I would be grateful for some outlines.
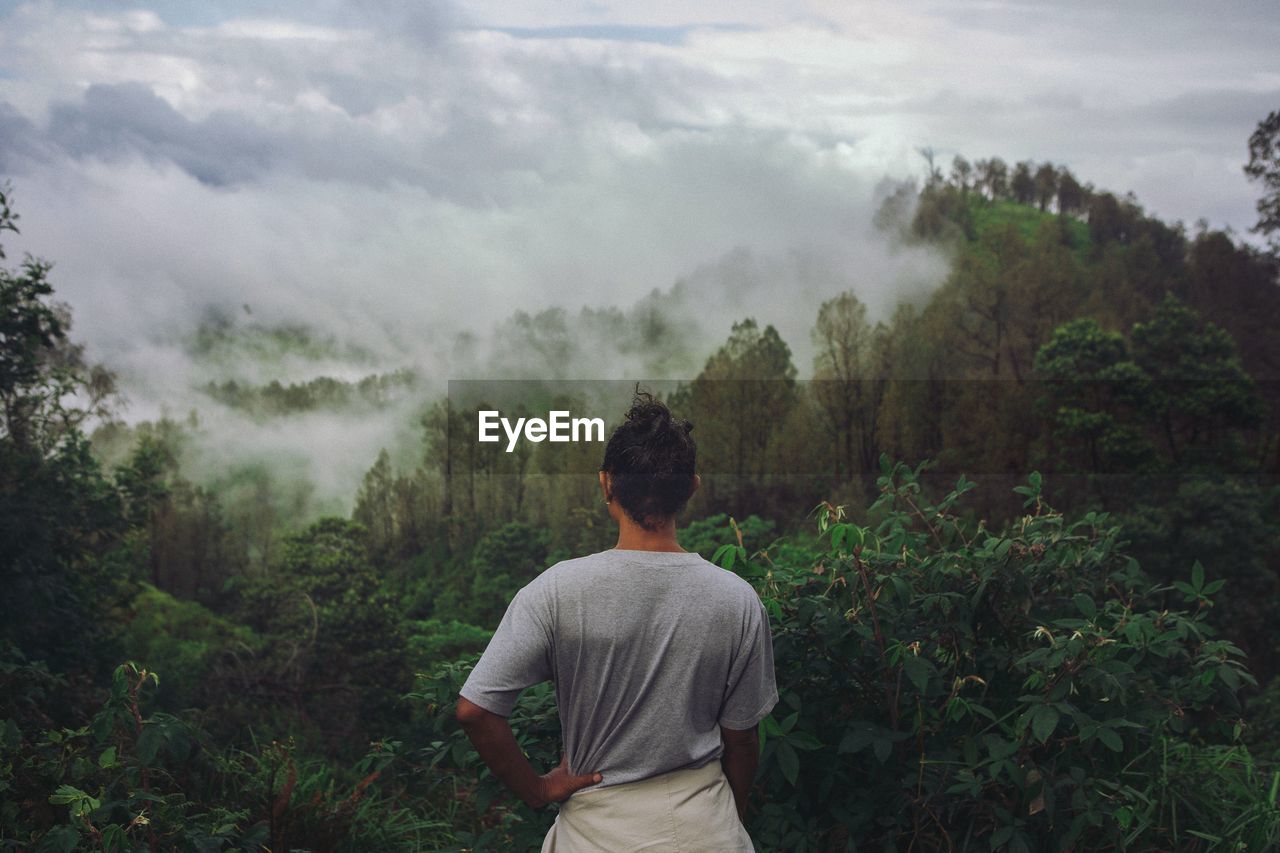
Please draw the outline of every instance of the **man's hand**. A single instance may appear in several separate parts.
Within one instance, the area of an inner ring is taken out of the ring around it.
[[[554,802],[562,802],[578,790],[599,783],[603,778],[600,773],[574,775],[569,772],[566,755],[562,757],[561,762],[551,771],[539,777],[539,797],[542,801],[539,806]]]
[[[460,697],[456,713],[457,719],[482,758],[494,774],[527,805],[538,809],[552,802],[561,802],[580,789],[603,780],[600,772],[581,775],[569,774],[566,755],[559,765],[547,774],[537,775],[520,748],[505,717],[493,713],[471,702],[464,697]]]

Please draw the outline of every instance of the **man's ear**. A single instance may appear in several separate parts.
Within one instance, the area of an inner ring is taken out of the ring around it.
[[[701,484],[701,480],[700,475],[694,473],[692,480],[692,486],[690,492],[690,497],[697,491]]]
[[[602,470],[598,472],[598,479],[606,504],[611,500],[611,483],[609,474],[606,471]]]

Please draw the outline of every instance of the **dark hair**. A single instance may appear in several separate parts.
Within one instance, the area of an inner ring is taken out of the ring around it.
[[[646,529],[652,530],[684,508],[692,493],[697,446],[690,434],[694,424],[686,420],[674,419],[666,405],[637,386],[633,401],[623,423],[616,428],[607,444],[601,469],[611,475],[612,493],[629,517]]]

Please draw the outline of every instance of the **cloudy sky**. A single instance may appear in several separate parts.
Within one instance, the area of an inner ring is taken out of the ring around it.
[[[1147,209],[1169,219],[1248,231],[1256,194],[1241,173],[1249,132],[1280,100],[1280,15],[1272,1],[1048,0],[597,2],[290,0],[268,4],[211,0],[0,2],[0,178],[11,181],[24,234],[6,246],[54,260],[57,294],[73,306],[76,333],[94,356],[120,371],[145,416],[193,384],[182,340],[213,312],[267,323],[299,322],[357,343],[388,367],[411,362],[449,373],[459,331],[490,335],[517,311],[632,305],[681,281],[686,307],[699,314],[711,346],[736,318],[752,313],[778,325],[804,364],[805,339],[821,299],[851,287],[882,317],[901,294],[941,276],[938,259],[892,252],[868,232],[878,184],[921,174],[920,147],[930,146],[948,163],[954,154],[1055,161],[1103,189],[1134,192]],[[580,350],[584,375],[603,362]]]

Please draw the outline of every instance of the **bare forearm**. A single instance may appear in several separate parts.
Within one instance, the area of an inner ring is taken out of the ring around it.
[[[737,744],[726,743],[721,758],[722,767],[732,789],[740,820],[745,821],[747,802],[751,784],[754,779],[758,763],[758,747],[756,743]]]
[[[528,807],[539,808],[551,802],[562,802],[578,790],[602,782],[604,777],[600,772],[574,774],[569,771],[567,755],[562,756],[561,763],[544,775],[538,775],[524,755],[506,718],[491,712],[471,702],[464,697],[460,697],[456,714],[458,720],[482,759],[498,779],[519,797]]]
[[[523,753],[506,719],[496,715],[462,724],[463,728],[482,759],[498,779],[527,805],[536,808],[546,804],[541,791],[541,779]]]

